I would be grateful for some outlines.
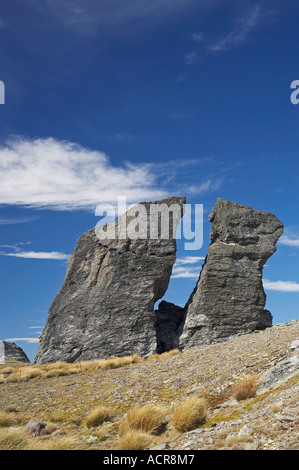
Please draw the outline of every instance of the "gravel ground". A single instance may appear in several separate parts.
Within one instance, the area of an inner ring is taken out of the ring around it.
[[[176,355],[130,365],[117,369],[84,373],[68,376],[43,379],[33,379],[26,382],[0,384],[0,411],[12,406],[33,417],[44,414],[60,416],[62,421],[75,422],[83,418],[93,407],[102,404],[112,407],[119,418],[132,406],[155,402],[166,406],[170,411],[178,403],[187,397],[195,395],[205,396],[209,402],[209,421],[206,426],[170,439],[161,438],[161,445],[171,449],[224,449],[239,448],[252,450],[259,449],[298,449],[299,422],[298,417],[298,375],[271,392],[263,394],[253,399],[242,402],[230,401],[232,386],[243,376],[249,374],[260,374],[291,354],[290,346],[293,341],[299,339],[299,319],[288,323],[278,325],[263,331],[237,337],[228,341],[203,347]]]

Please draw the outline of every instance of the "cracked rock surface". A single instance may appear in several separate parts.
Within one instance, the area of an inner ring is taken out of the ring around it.
[[[272,317],[269,311],[265,310],[266,295],[263,288],[262,277],[263,266],[269,258],[276,250],[276,244],[283,231],[283,225],[274,214],[255,210],[250,207],[231,202],[218,199],[210,216],[211,226],[211,243],[208,250],[208,254],[196,287],[193,292],[186,306],[186,318],[180,342],[181,349],[190,349],[202,345],[221,341],[239,334],[244,334],[267,327],[272,325]]]
[[[40,346],[34,362],[39,363],[62,361],[88,360],[107,357],[111,355],[122,356],[135,353],[144,356],[154,353],[157,347],[154,304],[166,293],[176,256],[175,228],[183,214],[185,198],[174,197],[151,203],[141,203],[149,216],[151,204],[171,206],[175,204],[178,210],[170,219],[168,240],[159,226],[157,239],[123,237],[123,228],[131,229],[138,214],[138,205],[133,207],[113,224],[107,225],[107,231],[115,230],[116,238],[100,238],[96,227],[80,237],[69,261],[64,284],[51,305],[46,326],[41,337]],[[150,230],[146,221],[145,230]]]

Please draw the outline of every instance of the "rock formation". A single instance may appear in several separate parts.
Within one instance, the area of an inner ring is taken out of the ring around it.
[[[211,228],[211,242],[205,262],[197,284],[186,306],[186,316],[180,343],[181,349],[192,349],[204,344],[214,343],[236,335],[248,333],[258,329],[263,329],[272,325],[272,317],[269,311],[264,310],[266,297],[263,287],[262,278],[263,267],[267,260],[276,250],[276,244],[283,231],[283,225],[273,214],[255,210],[250,207],[218,199],[210,216],[210,220],[213,224]]]
[[[78,360],[89,360],[107,357],[111,355],[123,356],[135,353],[144,356],[154,353],[157,349],[154,304],[166,293],[176,256],[175,228],[183,214],[185,199],[176,197],[150,203],[145,203],[135,206],[113,224],[90,230],[80,237],[69,262],[63,286],[52,303],[45,328],[40,339],[40,346],[34,362],[41,363],[61,360],[71,362]],[[153,207],[157,209],[163,207],[167,209],[176,208],[169,216],[168,238],[165,234],[165,224],[161,224],[160,218],[149,227],[149,216]],[[145,238],[134,238],[134,233],[142,228],[138,235]],[[103,231],[116,237],[103,237]],[[150,239],[149,228],[152,230]],[[144,209],[142,213],[140,206]]]
[[[179,348],[179,340],[181,332],[181,327],[185,317],[185,309],[174,304],[164,301],[159,303],[158,310],[155,311],[157,316],[156,326],[157,342],[157,353],[162,353],[174,349]]]
[[[176,250],[175,230],[184,212],[185,198],[170,198],[152,203],[142,203],[132,208],[114,223],[94,228],[81,236],[70,259],[63,286],[52,303],[35,362],[42,363],[63,360],[68,362],[134,354],[146,356],[156,352],[161,353],[174,348],[191,349],[201,345],[219,342],[234,336],[265,328],[272,325],[272,316],[265,308],[266,297],[262,282],[263,266],[276,249],[276,244],[283,231],[283,225],[273,214],[255,210],[250,207],[218,199],[210,216],[211,226],[211,243],[199,280],[184,309],[163,300],[156,311],[153,306],[166,293],[175,260]],[[157,215],[162,208],[166,208],[167,220],[166,225]]]
[[[14,343],[10,342],[2,341],[0,341],[0,364],[2,364],[9,361],[14,361],[30,363],[30,362],[27,356],[22,349]]]

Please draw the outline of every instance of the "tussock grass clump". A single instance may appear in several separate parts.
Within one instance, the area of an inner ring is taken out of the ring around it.
[[[94,409],[94,410],[90,412],[86,418],[84,420],[84,424],[89,428],[98,426],[102,424],[106,421],[112,420],[111,419],[113,415],[113,414],[112,410],[108,407],[103,406],[99,406]]]
[[[24,429],[20,428],[9,427],[5,429],[0,429],[0,450],[24,450],[30,442],[30,438],[28,434]]]
[[[149,404],[141,407],[135,407],[129,410],[120,423],[119,428],[120,434],[125,434],[130,431],[140,431],[151,434],[154,433],[158,434],[161,429],[164,428],[165,424],[166,411],[160,407],[153,404]]]
[[[120,438],[116,447],[118,451],[119,450],[143,450],[147,448],[151,445],[153,438],[152,436],[139,430],[130,430],[123,434]]]
[[[53,437],[45,440],[40,440],[32,439],[26,444],[25,450],[55,450],[53,451],[60,450],[79,450],[84,449],[84,444],[80,442],[72,436],[68,436],[64,437],[57,438]]]
[[[187,432],[198,427],[206,422],[207,418],[207,405],[206,401],[202,398],[198,397],[191,397],[175,407],[172,413],[171,422],[177,431],[182,432]]]
[[[169,351],[168,351],[161,354],[160,355],[161,358],[175,355],[180,354],[180,350],[178,349],[174,349]]]
[[[16,421],[13,415],[9,412],[2,411],[1,413],[0,411],[0,428],[6,427],[10,427],[16,424]]]
[[[257,389],[258,385],[258,380],[259,376],[255,374],[253,375],[248,375],[241,379],[235,384],[232,395],[238,400],[244,400],[249,398],[253,398],[256,394]]]

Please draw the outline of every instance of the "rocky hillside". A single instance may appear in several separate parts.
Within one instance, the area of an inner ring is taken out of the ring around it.
[[[196,350],[173,354],[155,355],[145,360],[138,360],[132,356],[132,363],[116,368],[92,367],[93,362],[68,365],[74,369],[63,372],[63,364],[58,364],[55,372],[46,366],[29,366],[37,372],[26,376],[24,364],[18,373],[7,365],[0,367],[0,448],[6,448],[5,439],[11,432],[25,432],[25,425],[33,418],[44,423],[43,431],[24,439],[23,448],[58,448],[115,449],[120,448],[120,424],[128,411],[134,407],[149,404],[155,404],[166,411],[163,431],[153,434],[143,447],[176,450],[218,449],[253,450],[276,449],[291,450],[299,448],[298,394],[299,390],[299,319],[264,330],[237,337],[221,343],[203,346]],[[171,418],[173,411],[178,404],[193,396],[203,397],[208,406],[207,417],[202,424],[187,432],[180,432],[173,426]],[[242,399],[233,397],[234,388],[244,376],[258,377],[259,386],[253,397]],[[93,409],[101,405],[110,409],[110,416],[102,425],[86,426],[86,418]],[[17,380],[8,380],[14,373]]]

